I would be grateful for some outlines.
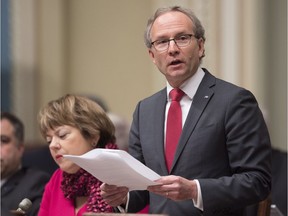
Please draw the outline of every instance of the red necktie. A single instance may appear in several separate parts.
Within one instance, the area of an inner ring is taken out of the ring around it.
[[[172,89],[169,94],[170,97],[172,101],[168,112],[166,128],[166,146],[165,151],[166,161],[166,165],[168,169],[169,172],[174,158],[175,151],[182,131],[182,114],[181,107],[179,102],[185,93],[180,89],[176,88],[177,89]]]

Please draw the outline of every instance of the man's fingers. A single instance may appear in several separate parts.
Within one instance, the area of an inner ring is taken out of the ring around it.
[[[129,191],[130,190],[126,187],[119,187],[114,185],[110,185],[103,183],[100,187],[101,192],[100,193],[100,194],[105,202],[114,207],[124,204],[127,199],[127,194]]]

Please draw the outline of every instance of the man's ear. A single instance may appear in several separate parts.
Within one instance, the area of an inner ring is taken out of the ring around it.
[[[203,38],[199,38],[201,39],[198,39],[199,55],[199,58],[201,58],[205,56],[205,50],[204,43],[205,43]]]
[[[24,145],[23,143],[22,143],[17,146],[17,147],[21,155],[25,154],[24,153],[24,148],[25,150]]]
[[[155,57],[153,51],[150,49],[148,49],[148,51],[149,55],[155,65]]]

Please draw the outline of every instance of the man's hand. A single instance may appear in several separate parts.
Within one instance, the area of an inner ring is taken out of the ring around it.
[[[127,199],[127,194],[129,191],[130,190],[126,187],[119,187],[114,185],[110,185],[103,183],[100,187],[101,190],[100,194],[105,202],[107,202],[110,206],[115,207],[119,206],[123,204],[126,205]]]
[[[188,180],[179,176],[175,176],[171,175],[170,176],[166,176],[162,177],[155,182],[161,183],[159,184],[161,185],[150,186],[146,189],[149,191],[159,195],[164,196],[173,200],[178,201],[190,199],[196,201],[197,201],[197,186],[196,182],[192,180]]]

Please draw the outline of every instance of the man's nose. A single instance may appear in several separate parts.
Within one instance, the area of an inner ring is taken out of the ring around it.
[[[168,51],[170,54],[179,53],[179,48],[177,44],[174,39],[171,39],[169,42]]]

